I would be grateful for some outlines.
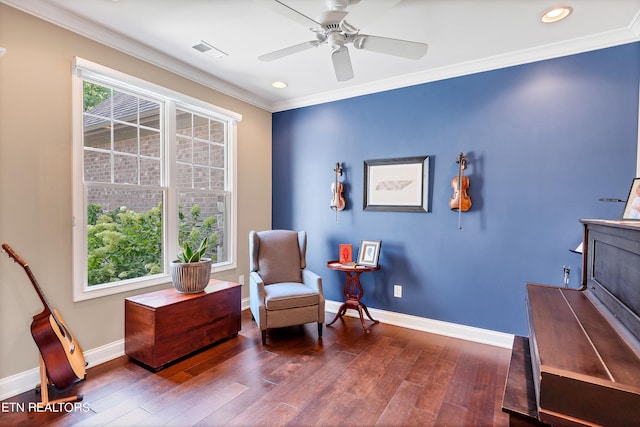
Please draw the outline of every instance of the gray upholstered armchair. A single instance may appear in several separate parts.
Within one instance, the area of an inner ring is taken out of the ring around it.
[[[266,342],[267,329],[297,325],[313,322],[318,323],[318,336],[321,337],[325,314],[325,300],[323,294],[321,277],[306,268],[306,231],[270,230],[259,232],[251,231],[249,237],[250,271],[250,307],[253,317],[261,331],[263,346]]]

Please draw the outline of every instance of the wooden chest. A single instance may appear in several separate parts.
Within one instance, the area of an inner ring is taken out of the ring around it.
[[[131,297],[125,299],[125,354],[155,370],[159,370],[167,364],[222,339],[237,335],[241,328],[241,284],[212,279],[204,292],[193,294],[182,294],[172,288]]]

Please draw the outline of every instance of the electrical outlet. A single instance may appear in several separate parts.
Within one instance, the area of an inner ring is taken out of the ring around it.
[[[244,275],[240,275],[239,278],[239,283],[240,285],[244,285]]]
[[[402,298],[402,285],[397,284],[395,285],[394,286],[394,297],[398,298]]]

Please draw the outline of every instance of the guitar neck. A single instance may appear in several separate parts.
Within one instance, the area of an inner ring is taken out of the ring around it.
[[[48,302],[28,264],[6,243],[2,245],[2,248],[14,262],[16,262],[22,267],[29,278],[36,292],[44,307],[43,315],[53,315],[56,323],[60,324],[54,312],[51,308]]]
[[[36,292],[44,307],[44,313],[48,315],[52,315],[58,324],[60,323],[56,317],[55,312],[51,308],[49,303],[41,289],[40,286],[30,268],[28,265],[24,265],[23,267],[33,286]]]

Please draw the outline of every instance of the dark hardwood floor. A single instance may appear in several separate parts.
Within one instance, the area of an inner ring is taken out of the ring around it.
[[[347,317],[324,329],[324,338],[318,342],[316,324],[273,330],[264,348],[261,344],[260,334],[246,309],[242,316],[242,329],[238,336],[219,343],[154,373],[124,357],[90,368],[86,380],[65,393],[50,392],[50,399],[76,393],[83,394],[84,400],[76,409],[68,404],[58,412],[28,412],[28,402],[37,402],[41,398],[32,390],[4,401],[0,419],[0,425],[156,426],[163,425],[190,426],[303,426],[307,425],[324,426],[508,426],[508,416],[501,412],[502,395],[510,356],[510,350],[382,324],[371,324],[371,334],[364,334],[359,319]],[[19,411],[21,403],[26,411]]]

